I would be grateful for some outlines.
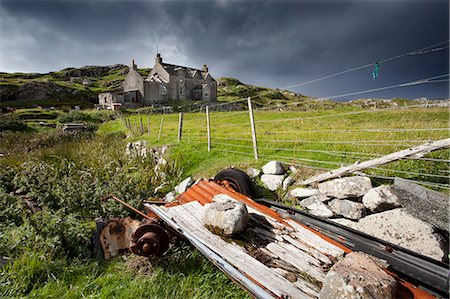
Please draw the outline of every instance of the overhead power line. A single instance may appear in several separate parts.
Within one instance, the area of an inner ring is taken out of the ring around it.
[[[449,48],[449,46],[442,47],[432,49],[434,47],[450,42],[447,40],[439,43],[428,46],[424,48],[418,49],[417,50],[402,54],[392,57],[376,61],[363,65],[346,70],[342,71],[315,79],[288,86],[283,89],[288,89],[305,85],[323,80],[327,79],[347,73],[366,68],[371,67],[376,63],[380,64],[392,61],[403,57],[430,53],[442,50]]]

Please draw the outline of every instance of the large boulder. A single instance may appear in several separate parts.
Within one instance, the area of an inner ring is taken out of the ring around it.
[[[226,237],[231,237],[243,231],[248,223],[249,219],[249,215],[246,207],[244,203],[231,200],[220,200],[207,205],[203,215],[203,222],[204,226],[214,233]]]
[[[400,203],[397,196],[395,194],[392,187],[387,185],[383,185],[378,187],[370,189],[363,197],[362,202],[366,208],[373,212],[380,211],[400,206]]]
[[[319,297],[321,299],[351,298],[360,299],[384,299],[395,298],[397,287],[396,280],[385,272],[374,260],[365,254],[357,252],[351,252],[335,264],[326,275]]]
[[[269,162],[263,166],[262,165],[262,170],[264,174],[281,175],[285,173],[286,171],[281,163],[277,161],[271,161]]]
[[[265,187],[272,191],[276,191],[280,186],[281,188],[284,179],[284,175],[264,174],[262,175],[261,176],[261,180]]]
[[[355,198],[360,197],[367,193],[372,187],[370,178],[358,176],[353,177],[349,177],[336,179],[328,181],[322,183],[318,186],[320,193],[333,197],[341,199],[350,198]]]
[[[319,194],[319,190],[318,189],[310,188],[295,188],[290,191],[290,195],[293,197],[298,198],[304,198]]]
[[[450,207],[448,195],[431,190],[430,190],[412,182],[404,179],[396,178],[393,185],[394,191],[398,198],[403,208],[405,208],[408,213],[425,221],[444,231],[449,231],[449,219]]]
[[[441,260],[444,255],[444,252],[441,247],[441,239],[434,231],[433,227],[429,224],[407,213],[404,209],[399,208],[374,214],[364,217],[358,221],[357,229],[368,234],[392,243],[438,260]]]
[[[356,220],[360,219],[362,217],[364,208],[363,204],[355,202],[348,200],[333,199],[329,204],[330,207],[333,212],[346,218]]]

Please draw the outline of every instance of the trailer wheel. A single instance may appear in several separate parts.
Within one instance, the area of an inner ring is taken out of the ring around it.
[[[221,171],[215,176],[214,181],[221,181],[226,180],[234,190],[246,196],[251,197],[252,193],[252,182],[249,176],[244,172],[238,169],[233,168],[229,168]]]

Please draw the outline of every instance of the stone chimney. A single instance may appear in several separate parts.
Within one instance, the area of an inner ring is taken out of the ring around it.
[[[130,65],[130,70],[133,69],[133,70],[137,70],[137,64],[136,66],[135,62],[133,58]]]
[[[205,63],[203,66],[203,72],[207,73],[208,71],[208,67]]]
[[[162,58],[160,54],[161,53],[157,53],[155,60],[155,65],[158,64],[162,64]]]

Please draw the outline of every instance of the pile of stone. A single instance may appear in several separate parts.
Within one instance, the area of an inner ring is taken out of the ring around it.
[[[271,191],[275,191],[281,188],[286,191],[289,186],[293,181],[294,177],[297,172],[296,168],[292,166],[288,168],[290,173],[287,172],[285,168],[280,162],[276,161],[270,161],[261,168],[261,170],[254,168],[248,168],[247,173],[251,179],[255,179],[257,177],[261,174],[260,178],[263,185]]]
[[[448,218],[449,214],[449,204],[447,195],[430,190],[406,180],[396,179],[392,185],[373,186],[370,178],[361,176],[354,176],[335,179],[320,183],[315,188],[309,187],[295,187],[290,189],[287,196],[297,207],[317,216],[327,218],[335,222],[363,232],[438,260],[443,259],[448,253],[448,249],[441,235],[436,232],[436,228],[448,232],[449,228]],[[281,189],[287,190],[288,186],[294,182],[294,177],[297,171],[290,167],[292,173],[288,176],[281,162],[271,161],[262,167],[261,181],[269,190],[274,191]],[[260,174],[259,170],[253,168],[246,171],[253,179]]]

